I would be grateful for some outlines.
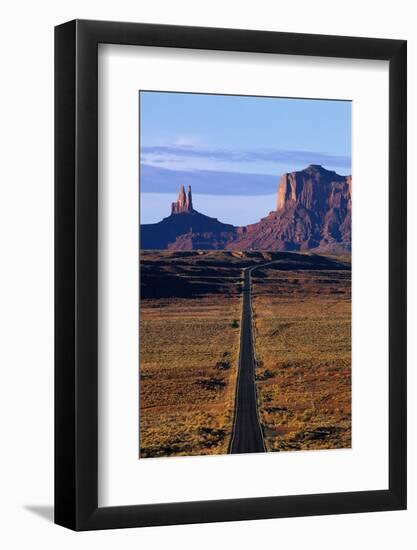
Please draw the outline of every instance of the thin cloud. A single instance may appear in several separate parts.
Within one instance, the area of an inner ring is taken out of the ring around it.
[[[334,155],[323,152],[265,149],[254,150],[250,151],[225,149],[212,149],[200,147],[192,145],[181,144],[172,146],[141,146],[142,162],[150,161],[155,163],[162,162],[167,157],[172,161],[175,159],[181,160],[190,159],[208,159],[212,161],[222,162],[243,163],[252,163],[263,162],[281,164],[303,164],[307,165],[312,163],[325,165],[336,166],[343,168],[350,168],[351,160],[350,156]]]
[[[186,147],[196,147],[201,146],[201,140],[198,136],[194,135],[186,135],[180,134],[182,135],[178,135],[175,139],[175,146],[188,148]]]
[[[141,193],[168,193],[177,194],[181,184],[192,185],[193,194],[222,195],[265,195],[276,194],[280,177],[262,174],[250,174],[238,172],[228,172],[205,170],[195,170],[191,171],[167,169],[141,163],[140,169],[140,183]]]

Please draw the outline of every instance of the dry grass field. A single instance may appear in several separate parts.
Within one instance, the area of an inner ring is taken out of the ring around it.
[[[307,255],[294,255],[294,261],[283,261],[253,271],[253,306],[256,347],[258,408],[268,451],[316,449],[347,448],[351,446],[351,274],[349,257],[324,258],[322,266]]]
[[[232,430],[239,350],[241,308],[242,268],[273,261],[270,265],[257,268],[252,275],[252,299],[256,356],[256,384],[259,416],[268,451],[343,448],[351,446],[351,345],[350,258],[283,253],[237,252],[227,251],[161,252],[141,251],[140,363],[140,457],[222,454],[227,453]]]
[[[240,257],[232,252],[141,252],[140,362],[140,457],[222,454],[227,452],[232,426],[239,347],[240,301]]]

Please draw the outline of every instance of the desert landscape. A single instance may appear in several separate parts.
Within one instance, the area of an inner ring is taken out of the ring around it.
[[[223,256],[215,252],[160,252],[142,252],[141,263],[140,354],[140,456],[145,457],[216,454],[227,452],[233,417],[239,347],[240,303],[240,256],[230,254]]]
[[[290,261],[284,259],[253,272],[253,310],[256,344],[256,384],[258,400],[258,408],[267,450],[272,451],[342,448],[349,448],[351,444],[351,280],[350,257],[303,256],[295,255]]]
[[[142,253],[141,268],[140,355],[140,457],[222,454],[228,452],[232,438],[239,357],[244,268],[252,268],[251,285],[255,350],[255,385],[259,420],[267,451],[277,451],[351,447],[350,300],[350,260],[348,255],[335,257],[307,253],[214,251],[155,251]]]
[[[352,226],[351,125],[351,101],[279,98],[140,91],[140,185],[139,424],[139,459],[188,456],[344,449],[352,446],[351,391],[351,262]]]

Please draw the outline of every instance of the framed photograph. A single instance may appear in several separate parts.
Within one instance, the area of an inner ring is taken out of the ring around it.
[[[76,530],[84,530],[393,510],[406,508],[406,41],[396,40],[75,20],[55,28],[55,182],[56,204],[55,523]]]

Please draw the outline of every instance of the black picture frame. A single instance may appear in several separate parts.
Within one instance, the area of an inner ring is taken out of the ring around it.
[[[76,530],[86,530],[333,514],[406,509],[406,40],[395,40],[241,30],[79,20],[74,20],[55,27],[55,393],[55,523]],[[389,489],[328,494],[314,494],[112,507],[98,507],[98,313],[98,45],[102,43],[313,56],[382,60],[389,63]]]

